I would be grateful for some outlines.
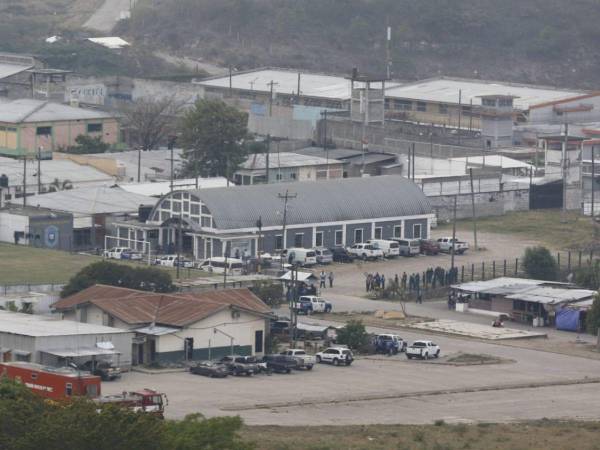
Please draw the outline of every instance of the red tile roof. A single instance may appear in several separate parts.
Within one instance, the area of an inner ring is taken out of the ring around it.
[[[247,289],[232,289],[206,292],[202,293],[166,294],[155,293],[104,285],[95,285],[78,293],[58,301],[52,307],[58,310],[69,310],[80,304],[92,303],[107,313],[129,324],[142,324],[151,323],[182,327],[198,321],[224,309],[232,308],[244,310],[254,314],[267,315],[271,313],[270,308]]]

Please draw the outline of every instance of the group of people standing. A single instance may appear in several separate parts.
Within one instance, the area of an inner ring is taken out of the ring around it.
[[[381,276],[378,272],[374,274],[368,273],[366,276],[366,292],[370,292],[379,289],[384,290],[386,281],[385,275],[381,274]]]

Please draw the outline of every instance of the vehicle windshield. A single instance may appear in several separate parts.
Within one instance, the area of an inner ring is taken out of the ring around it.
[[[399,248],[399,244],[397,242],[393,242],[389,244],[389,247],[392,248]]]
[[[314,257],[316,256],[315,252],[307,252],[306,255],[308,257]]]
[[[425,347],[426,345],[425,343],[421,342],[415,342],[413,345],[413,347]]]
[[[298,355],[306,355],[306,352],[304,351],[296,351],[295,354]]]
[[[421,244],[417,241],[411,241],[410,244],[411,247],[419,247],[420,245]]]
[[[349,355],[351,354],[350,350],[343,350],[342,353],[344,355]]]

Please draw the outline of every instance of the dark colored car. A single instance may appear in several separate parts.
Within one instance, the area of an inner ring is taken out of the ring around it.
[[[234,376],[244,375],[249,376],[260,372],[260,369],[257,364],[248,362],[245,357],[237,355],[239,356],[226,356],[222,358],[219,362],[227,366],[228,371],[230,375],[236,375]]]
[[[430,255],[436,255],[440,253],[440,246],[436,241],[423,239],[421,240],[420,241],[420,252],[421,254]]]
[[[348,252],[345,248],[341,247],[335,247],[330,249],[331,252],[333,256],[333,261],[336,262],[346,263],[350,263],[354,261],[356,257]]]
[[[262,359],[267,365],[268,369],[274,372],[281,373],[290,373],[293,369],[297,368],[298,362],[296,358],[288,356],[282,355],[267,355]]]
[[[223,378],[228,376],[229,372],[227,366],[224,364],[209,361],[198,362],[196,365],[190,367],[190,373],[194,374],[201,375],[213,378]]]
[[[112,365],[111,363],[104,361],[88,361],[82,365],[82,370],[88,371],[94,375],[100,376],[102,381],[112,381],[116,379],[121,377],[121,369]]]

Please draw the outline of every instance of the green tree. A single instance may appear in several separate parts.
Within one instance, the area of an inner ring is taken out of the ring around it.
[[[362,321],[360,320],[350,320],[344,327],[338,330],[336,342],[339,344],[347,345],[350,349],[357,349],[368,344],[369,340],[369,336]]]
[[[283,300],[284,291],[283,286],[281,282],[264,281],[255,281],[250,289],[251,291],[265,303],[270,306],[276,306],[280,305]]]
[[[101,261],[86,266],[71,278],[61,291],[61,297],[66,297],[81,291],[95,284],[103,284],[156,292],[171,292],[175,290],[171,276],[168,272],[157,268],[141,267],[133,267],[106,261]]]
[[[186,162],[183,170],[185,175],[220,176],[229,177],[246,158],[246,151],[243,142],[247,135],[247,114],[227,105],[221,101],[215,100],[198,100],[192,109],[186,112],[181,124],[181,136],[179,141],[185,151],[184,156]]]
[[[596,260],[595,259],[594,263],[577,269],[575,271],[575,281],[577,285],[585,288],[590,289],[596,290],[600,288],[600,261]]]
[[[592,306],[587,313],[586,320],[586,328],[587,332],[593,335],[597,335],[598,331],[600,327],[600,294],[596,292]]]
[[[67,150],[68,153],[79,154],[88,154],[105,153],[110,147],[110,145],[104,142],[100,136],[93,137],[85,135],[78,135],[75,140],[77,145],[68,147]]]
[[[526,248],[523,260],[523,266],[527,276],[533,279],[546,280],[552,281],[557,279],[559,272],[557,263],[555,259],[547,248],[540,246]]]
[[[168,421],[165,425],[165,440],[173,449],[208,450],[216,449],[231,450],[250,450],[254,448],[253,444],[242,441],[237,434],[243,423],[240,417],[218,417],[206,419],[200,414],[187,415],[182,421]]]

